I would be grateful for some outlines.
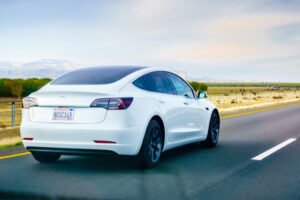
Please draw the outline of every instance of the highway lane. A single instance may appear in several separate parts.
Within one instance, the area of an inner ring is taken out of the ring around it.
[[[160,164],[157,168],[146,170],[138,169],[135,159],[130,157],[107,156],[103,157],[81,157],[63,156],[57,163],[49,164],[39,164],[29,155],[0,160],[0,198],[23,199],[41,198],[104,199],[300,199],[300,104],[292,106],[222,119],[220,140],[218,146],[213,149],[207,149],[198,144],[194,144],[169,151],[164,153]],[[298,139],[260,161],[250,160],[254,157],[290,138]]]

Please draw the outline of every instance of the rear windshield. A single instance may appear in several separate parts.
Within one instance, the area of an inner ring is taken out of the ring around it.
[[[123,66],[114,66],[112,67],[97,67],[85,68],[73,71],[66,74],[56,79],[51,82],[52,85],[80,85],[101,84],[109,84],[115,82],[136,71],[145,67]]]

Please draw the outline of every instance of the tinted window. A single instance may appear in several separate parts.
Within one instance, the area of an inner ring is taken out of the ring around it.
[[[148,89],[143,77],[141,77],[139,78],[132,83],[137,87],[141,89],[148,90]]]
[[[193,92],[189,85],[182,79],[176,75],[171,73],[168,73],[169,76],[171,81],[173,84],[177,94],[182,96],[186,96],[190,98],[194,98]]]
[[[99,67],[85,68],[73,71],[62,76],[58,78],[51,82],[51,84],[56,85],[79,85],[100,84],[107,84],[115,82],[136,71],[143,68],[143,67],[120,66],[118,66],[118,67],[112,66],[114,67]]]
[[[164,72],[152,72],[145,75],[138,79],[136,80],[143,79],[145,84],[146,84],[146,90],[148,90],[154,92],[165,93],[170,94],[174,94],[173,91],[172,87],[169,80]],[[143,81],[139,81],[140,84]],[[137,87],[139,87],[138,85]],[[142,89],[144,89],[143,87]]]

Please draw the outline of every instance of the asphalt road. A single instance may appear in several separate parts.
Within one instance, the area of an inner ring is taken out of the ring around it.
[[[300,200],[300,104],[287,107],[226,118],[221,120],[221,133],[218,146],[212,149],[207,149],[198,144],[193,144],[166,152],[162,156],[160,165],[156,169],[143,170],[138,168],[136,160],[130,157],[107,156],[103,157],[85,157],[63,156],[57,163],[49,164],[39,164],[29,155],[10,158],[0,160],[0,199],[141,199],[146,200],[151,199],[155,200],[162,199],[223,199],[280,199],[287,200],[291,199]],[[252,160],[252,158],[291,138],[296,138],[296,140],[260,161]],[[0,151],[1,155],[9,153],[6,151],[15,152],[22,151],[22,147],[18,147]]]

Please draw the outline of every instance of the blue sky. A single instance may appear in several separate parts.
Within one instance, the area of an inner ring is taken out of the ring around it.
[[[170,0],[113,1],[109,0],[89,1],[64,0],[38,1],[24,0],[20,1],[12,0],[8,1],[0,0],[0,71],[2,63],[18,63],[22,70],[26,70],[24,63],[36,62],[45,59],[54,59],[67,61],[81,66],[110,65],[141,65],[161,67],[166,69],[187,71],[189,76],[198,77],[207,76],[224,80],[251,81],[269,81],[300,82],[300,1],[271,1],[267,0],[235,1]]]

